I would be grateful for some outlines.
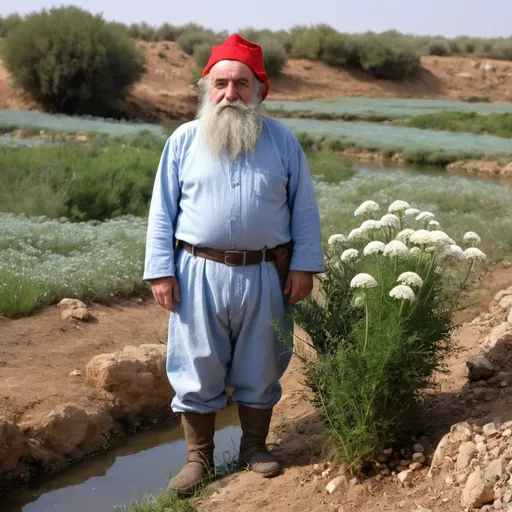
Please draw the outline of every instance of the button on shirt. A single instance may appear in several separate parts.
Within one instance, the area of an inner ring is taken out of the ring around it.
[[[174,250],[173,237],[193,245],[223,250],[260,250],[273,247],[293,240],[294,245],[290,269],[315,272],[323,272],[323,258],[319,212],[312,180],[304,153],[296,138],[288,128],[278,121],[263,117],[261,135],[254,151],[242,154],[235,162],[224,156],[213,158],[198,133],[199,120],[188,122],[179,127],[168,140],[163,151],[155,180],[148,220],[144,280],[174,275]]]

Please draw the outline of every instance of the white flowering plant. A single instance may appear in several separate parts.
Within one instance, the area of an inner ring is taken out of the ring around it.
[[[410,434],[411,414],[415,414],[424,392],[432,386],[434,374],[445,371],[444,361],[451,347],[452,317],[474,266],[483,264],[487,256],[476,246],[481,240],[475,232],[469,232],[459,241],[453,240],[440,226],[433,213],[416,209],[406,201],[398,200],[389,205],[388,213],[378,214],[383,210],[375,201],[365,201],[354,214],[360,224],[353,227],[351,236],[336,235],[333,240],[343,240],[343,244],[328,244],[325,257],[325,270],[320,283],[319,296],[312,296],[299,304],[295,311],[295,320],[309,336],[316,355],[313,359],[303,358],[316,404],[320,409],[341,459],[355,465],[366,464],[382,449]]]

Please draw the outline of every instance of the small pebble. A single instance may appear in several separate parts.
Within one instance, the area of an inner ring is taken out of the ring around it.
[[[416,462],[422,464],[424,463],[426,459],[425,455],[422,454],[424,453],[415,453],[412,455],[412,459],[413,463]]]
[[[409,465],[409,469],[413,471],[416,471],[422,468],[423,467],[421,463],[417,462],[414,462]]]
[[[503,505],[502,501],[498,499],[494,501],[494,508],[495,510],[499,510],[503,509]]]
[[[507,438],[512,436],[512,429],[508,429],[506,430],[502,433],[502,437],[506,437]]]
[[[507,381],[502,381],[500,384],[501,387],[503,388],[508,386],[508,385]]]
[[[472,428],[473,432],[477,434],[481,434],[483,431],[482,427],[481,427],[477,425],[473,425]]]
[[[421,444],[417,443],[413,445],[413,448],[414,452],[419,453],[424,453],[425,449],[423,445]],[[414,456],[413,457],[414,459]]]

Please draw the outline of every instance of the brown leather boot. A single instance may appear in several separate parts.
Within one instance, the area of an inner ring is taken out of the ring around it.
[[[207,414],[187,413],[181,413],[181,418],[189,453],[186,465],[182,469],[170,482],[169,489],[176,492],[181,495],[191,495],[203,484],[210,482],[214,478],[215,468],[213,456],[214,450],[215,419],[216,412]]]
[[[242,434],[238,464],[242,466],[248,465],[250,469],[264,477],[271,477],[280,473],[280,465],[276,457],[268,452],[265,442],[268,435],[270,423],[272,415],[272,409],[263,410],[252,408],[239,404],[238,410],[241,423]]]

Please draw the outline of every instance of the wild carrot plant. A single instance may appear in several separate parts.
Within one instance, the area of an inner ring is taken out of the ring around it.
[[[394,201],[384,215],[379,214],[380,207],[375,201],[365,201],[355,212],[355,217],[363,219],[361,226],[353,229],[347,236],[336,234],[329,237],[325,259],[325,273],[320,276],[320,294],[302,302],[295,312],[295,320],[309,335],[316,354],[304,360],[309,385],[314,393],[314,402],[321,412],[338,457],[358,468],[370,461],[377,451],[403,439],[419,417],[421,401],[425,391],[434,385],[434,374],[445,370],[444,362],[451,347],[452,314],[474,266],[487,257],[476,246],[480,241],[479,236],[471,231],[465,234],[460,246],[443,231],[432,213],[414,209],[404,201]]]

